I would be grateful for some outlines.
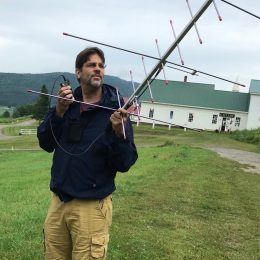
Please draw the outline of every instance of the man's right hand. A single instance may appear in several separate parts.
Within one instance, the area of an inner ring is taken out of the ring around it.
[[[62,99],[58,98],[56,106],[56,115],[62,118],[65,113],[68,109],[70,104],[76,99],[74,99],[71,87],[66,85],[62,85],[58,93],[58,96],[64,98],[68,98],[66,99]],[[69,99],[71,100],[66,100]]]

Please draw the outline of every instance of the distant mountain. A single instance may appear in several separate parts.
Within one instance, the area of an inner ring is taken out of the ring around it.
[[[15,106],[25,104],[31,104],[36,102],[38,95],[26,92],[28,88],[37,91],[41,91],[41,87],[45,84],[50,94],[53,88],[53,94],[57,93],[59,86],[63,81],[62,75],[69,80],[72,87],[75,88],[79,85],[74,74],[66,72],[53,72],[55,73],[31,74],[4,73],[0,73],[0,106]],[[130,96],[132,93],[132,84],[130,81],[126,81],[117,77],[113,76],[106,75],[104,82],[108,84],[119,88],[120,93],[124,96]]]

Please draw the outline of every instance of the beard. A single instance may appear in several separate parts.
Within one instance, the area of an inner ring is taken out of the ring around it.
[[[103,78],[99,75],[94,75],[92,76],[87,79],[81,78],[81,83],[88,86],[88,87],[92,88],[96,88],[101,87],[101,86],[103,83]]]
[[[100,87],[101,86],[103,82],[102,78],[98,77],[100,78],[98,79],[94,77],[91,77],[88,83],[90,86],[95,87]]]

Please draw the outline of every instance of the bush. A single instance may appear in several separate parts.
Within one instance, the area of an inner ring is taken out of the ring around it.
[[[5,118],[10,118],[10,112],[6,110],[3,114],[2,117]]]
[[[232,138],[239,141],[253,144],[260,145],[260,128],[253,130],[238,130],[234,131],[231,135]]]

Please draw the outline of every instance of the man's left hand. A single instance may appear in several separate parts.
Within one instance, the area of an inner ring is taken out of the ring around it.
[[[126,123],[128,118],[128,114],[127,110],[123,109],[124,108],[120,108],[112,114],[110,118],[110,120],[112,124],[112,128],[117,136],[122,137],[124,134],[123,125],[121,125]]]

